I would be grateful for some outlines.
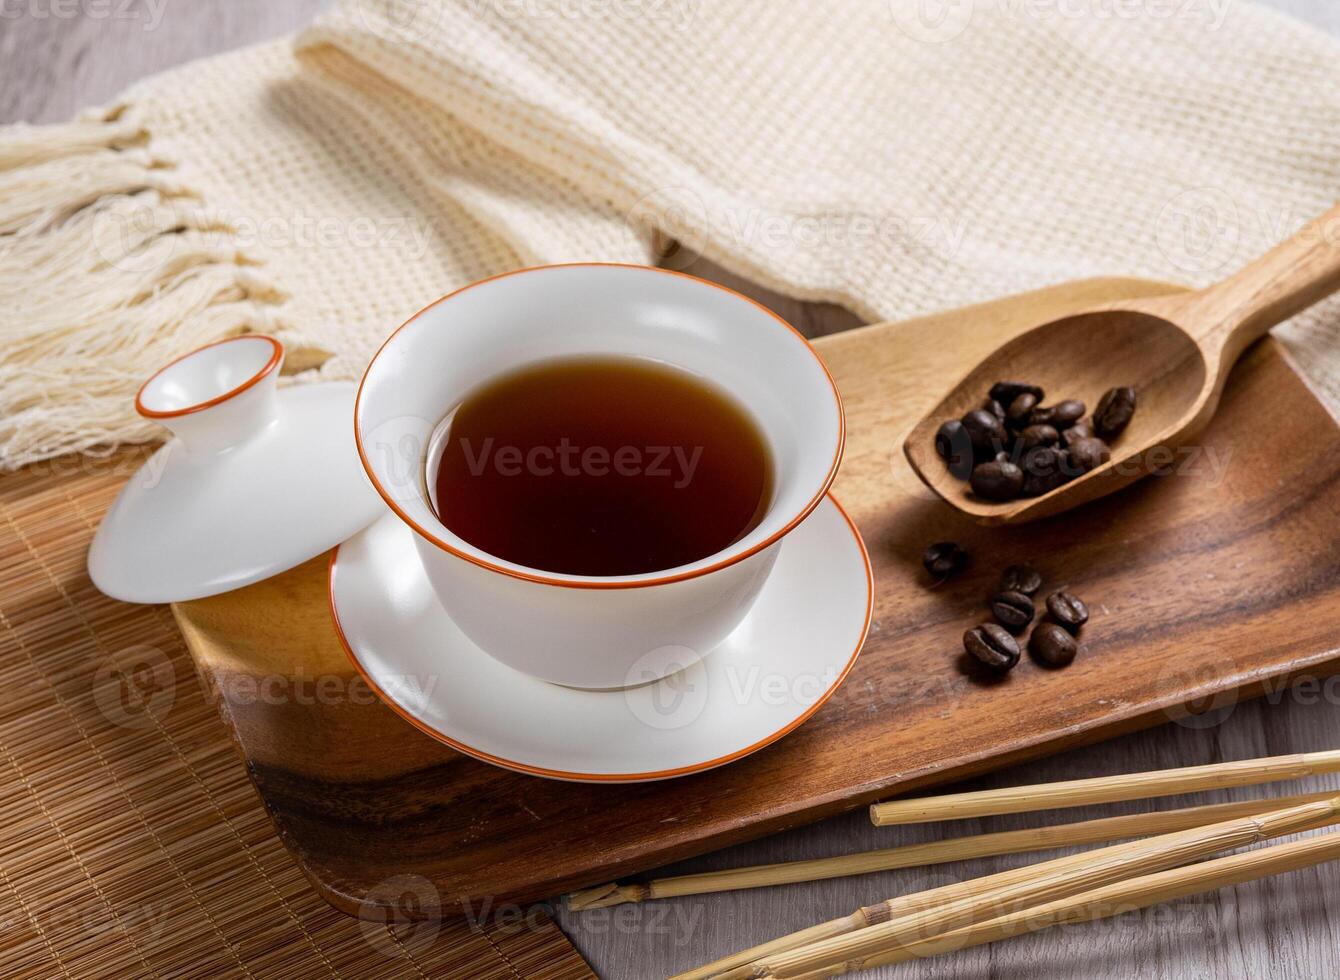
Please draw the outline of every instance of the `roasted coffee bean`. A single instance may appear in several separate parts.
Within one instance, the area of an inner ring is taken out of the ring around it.
[[[1110,439],[1121,433],[1128,425],[1136,407],[1137,397],[1135,388],[1127,386],[1109,389],[1101,398],[1095,411],[1093,421],[1096,434],[1106,439]]]
[[[1084,421],[1080,421],[1065,429],[1061,434],[1062,441],[1068,446],[1073,444],[1077,441],[1087,438],[1091,438],[1095,435],[1090,425]]]
[[[1027,594],[1017,591],[1002,591],[992,598],[990,606],[993,615],[1000,624],[1015,633],[1022,631],[1033,619],[1035,612],[1033,601]]]
[[[1053,446],[1039,446],[1028,451],[1021,459],[1020,467],[1023,471],[1023,481],[1019,491],[1021,496],[1034,497],[1047,493],[1064,484],[1069,477],[1065,455]]]
[[[973,447],[971,438],[964,424],[957,420],[951,420],[941,425],[937,431],[935,439],[936,452],[946,463],[951,473],[957,478],[966,479],[970,476],[973,464]]]
[[[1054,445],[1059,442],[1060,437],[1058,431],[1051,425],[1039,424],[1041,425],[1029,425],[1018,434],[1016,441],[1016,446],[1019,452],[1023,454],[1036,447]]]
[[[1076,399],[1066,399],[1052,407],[1052,424],[1059,429],[1064,429],[1077,423],[1086,414],[1087,408],[1084,402]]]
[[[970,485],[973,492],[986,500],[1001,502],[1014,499],[1019,496],[1025,481],[1024,473],[1018,466],[1010,462],[993,461],[976,465],[971,473]]]
[[[943,579],[958,573],[966,564],[968,557],[967,552],[954,542],[939,542],[926,547],[922,558],[923,564],[929,573],[938,579]]]
[[[961,421],[953,420],[944,423],[938,428],[935,438],[935,446],[937,454],[948,462],[954,453],[955,444],[961,436],[965,441],[967,437],[966,430]]]
[[[1038,406],[1030,413],[1028,425],[1050,425],[1058,430],[1063,430],[1075,424],[1085,413],[1086,407],[1082,401],[1072,399],[1061,402],[1053,406]]]
[[[966,414],[961,421],[969,435],[976,461],[993,459],[997,453],[1004,447],[1007,441],[1007,433],[1001,421],[994,414],[978,408]]]
[[[1043,389],[1035,385],[1016,381],[998,381],[991,388],[988,396],[1004,405],[1011,405],[1020,394],[1029,393],[1033,395],[1036,400],[1041,401],[1044,396]]]
[[[994,670],[1002,672],[1010,670],[1018,663],[1020,652],[1017,642],[1011,634],[999,625],[992,623],[984,623],[965,632],[963,642],[965,650],[980,663]]]
[[[971,411],[955,422],[945,422],[936,433],[936,448],[955,477],[968,480],[974,492],[985,499],[999,501],[1043,495],[1111,460],[1111,451],[1105,440],[1108,434],[1118,432],[1128,423],[1135,404],[1135,388],[1114,388],[1105,393],[1092,421],[1085,421],[1086,405],[1079,399],[1065,399],[1052,406],[1042,406],[1043,391],[1039,386],[1020,381],[998,381],[993,385],[982,407]],[[1022,470],[1022,482],[1016,491],[1014,485],[1015,469]],[[970,450],[961,449],[965,436]]]
[[[1078,644],[1075,638],[1059,625],[1052,623],[1041,623],[1033,631],[1029,640],[1029,650],[1041,662],[1049,666],[1060,667],[1070,664],[1074,659],[1078,651]]]
[[[1002,592],[1019,592],[1029,596],[1034,595],[1040,588],[1043,580],[1041,574],[1030,566],[1019,564],[1009,566],[1002,572],[999,587]]]
[[[1038,403],[1038,398],[1030,392],[1025,391],[1017,396],[1008,406],[1006,416],[1007,425],[1017,429],[1026,426],[1031,413]]]
[[[1088,621],[1089,613],[1087,605],[1078,597],[1066,591],[1057,591],[1046,599],[1046,608],[1052,620],[1072,633],[1076,632]]]
[[[1067,450],[1068,458],[1074,470],[1078,473],[1085,473],[1109,461],[1111,456],[1110,447],[1103,440],[1096,437],[1080,439],[1070,445]]]

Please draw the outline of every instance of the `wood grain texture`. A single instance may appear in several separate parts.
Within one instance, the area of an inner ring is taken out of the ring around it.
[[[1340,652],[1340,558],[1334,546],[1340,499],[1340,430],[1267,341],[1245,358],[1202,448],[1224,471],[1153,477],[1122,495],[1029,528],[982,529],[928,496],[898,451],[902,433],[936,395],[935,379],[1040,318],[1118,296],[1146,294],[1157,285],[1108,279],[1054,289],[915,321],[846,332],[817,342],[843,394],[848,418],[848,449],[835,491],[867,538],[876,580],[875,622],[865,649],[847,683],[815,717],[781,742],[740,762],[698,776],[635,786],[582,786],[537,780],[467,760],[421,736],[379,703],[358,698],[326,614],[324,569],[319,562],[242,591],[173,607],[204,678],[215,692],[277,825],[327,899],[349,912],[360,910],[375,882],[409,872],[427,876],[449,902],[533,901],[886,797],[1159,721],[1187,700],[1255,685],[1289,670],[1332,671]],[[999,684],[961,671],[961,632],[984,617],[983,604],[1004,564],[1023,559],[1085,596],[1094,612],[1081,659],[1067,671],[1045,671],[1028,662]],[[959,539],[974,556],[968,573],[939,587],[929,581],[918,560],[925,543]],[[255,697],[270,684],[283,693],[324,683],[346,698]]]

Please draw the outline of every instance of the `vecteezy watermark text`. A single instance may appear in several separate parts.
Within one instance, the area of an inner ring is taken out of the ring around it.
[[[1084,20],[1100,23],[1142,21],[1155,24],[1181,21],[1215,33],[1223,27],[1236,0],[888,0],[890,14],[898,28],[913,40],[936,44],[948,42],[962,34],[976,21],[997,30],[1002,20],[1047,22]]]
[[[143,21],[143,31],[154,31],[161,24],[167,0],[65,0],[0,0],[0,20],[15,20],[26,17],[36,20],[72,20],[81,17],[90,20],[130,20]]]
[[[471,475],[478,477],[490,470],[498,476],[507,477],[529,476],[602,477],[611,475],[673,480],[674,489],[682,489],[691,482],[702,456],[703,447],[625,445],[614,449],[603,446],[579,446],[563,436],[556,446],[531,446],[525,449],[514,445],[497,445],[493,437],[487,437],[478,447],[469,439],[460,439],[460,447]]]
[[[698,0],[468,0],[467,7],[477,16],[488,14],[505,19],[537,21],[547,19],[582,20],[642,19],[667,23],[677,30],[686,29],[697,12]]]
[[[996,0],[996,8],[1005,16],[1024,17],[1042,21],[1053,19],[1116,21],[1141,19],[1154,22],[1181,21],[1204,26],[1210,30],[1217,31],[1222,27],[1235,0]]]

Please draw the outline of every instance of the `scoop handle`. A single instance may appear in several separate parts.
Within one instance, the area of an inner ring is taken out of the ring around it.
[[[1192,311],[1195,322],[1188,324],[1210,354],[1217,348],[1222,362],[1231,365],[1241,351],[1272,328],[1340,289],[1340,204],[1313,220],[1289,238],[1235,274],[1200,293]]]

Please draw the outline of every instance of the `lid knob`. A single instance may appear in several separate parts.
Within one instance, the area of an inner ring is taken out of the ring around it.
[[[266,335],[251,334],[229,338],[205,345],[167,364],[146,381],[136,396],[135,405],[138,414],[162,424],[175,434],[189,453],[205,455],[217,453],[244,442],[269,426],[277,416],[276,386],[285,350],[280,342]]]

